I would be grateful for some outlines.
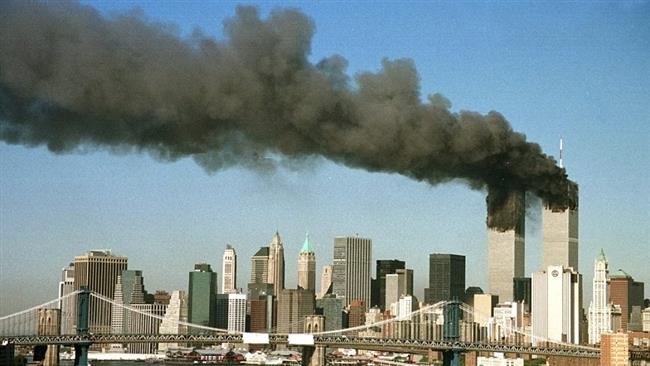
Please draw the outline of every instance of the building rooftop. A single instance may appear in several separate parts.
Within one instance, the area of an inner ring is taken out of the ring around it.
[[[302,253],[314,253],[314,251],[311,243],[309,239],[309,235],[307,232],[305,240],[302,247],[300,251]]]
[[[621,269],[620,269],[614,273],[615,274],[610,275],[610,279],[622,279],[627,278],[632,279],[632,276],[627,273]]]
[[[268,256],[269,254],[269,247],[261,247],[254,255],[255,257],[260,256]]]

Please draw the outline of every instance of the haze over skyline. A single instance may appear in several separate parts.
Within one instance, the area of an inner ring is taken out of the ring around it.
[[[55,156],[42,147],[28,148],[0,143],[0,293],[21,294],[0,299],[0,315],[55,297],[60,269],[86,250],[111,247],[115,253],[128,256],[131,269],[143,269],[147,290],[187,288],[187,274],[196,262],[205,261],[220,269],[220,259],[227,242],[236,248],[239,259],[238,287],[244,287],[249,275],[250,256],[262,245],[267,245],[277,228],[284,239],[288,286],[295,286],[297,253],[307,230],[315,244],[318,274],[323,264],[331,263],[333,236],[358,234],[373,239],[373,259],[402,259],[415,271],[416,294],[421,300],[428,272],[427,256],[433,252],[467,255],[467,283],[487,290],[486,269],[485,192],[473,191],[461,183],[449,183],[433,187],[393,174],[363,172],[320,159],[268,174],[233,168],[207,174],[187,157],[176,162],[159,162],[147,155],[121,152],[113,155],[96,149]],[[564,161],[570,178],[580,183],[580,271],[590,285],[593,260],[602,246],[614,271],[622,267],[637,280],[650,283],[647,248],[650,197],[648,186],[650,127],[645,106],[650,99],[648,67],[650,62],[648,4],[540,4],[512,7],[496,4],[420,4],[404,7],[386,3],[370,9],[360,4],[288,4],[311,16],[316,26],[310,61],[339,53],[349,61],[348,74],[378,69],[383,58],[412,58],[421,78],[421,98],[439,91],[452,102],[451,111],[471,110],[486,113],[493,109],[503,114],[515,129],[541,145],[545,153],[556,156],[559,136],[565,137]],[[174,23],[185,37],[196,27],[218,38],[222,37],[221,21],[235,13],[235,3],[136,4],[148,19]],[[541,246],[540,219],[534,208],[527,222],[527,274],[539,269]],[[131,9],[132,3],[89,2],[104,14]],[[287,6],[282,3],[264,3],[259,7],[264,18],[272,8]],[[586,284],[584,298],[587,304],[591,287]]]

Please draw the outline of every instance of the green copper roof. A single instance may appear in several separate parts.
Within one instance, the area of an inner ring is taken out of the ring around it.
[[[599,261],[607,261],[606,257],[602,248],[601,249],[601,250],[596,259]]]
[[[308,253],[313,253],[314,251],[312,246],[309,240],[309,235],[307,232],[306,237],[300,252],[303,253],[303,252]]]
[[[632,278],[632,276],[631,276],[627,273],[621,269],[619,269],[616,273],[610,276],[610,278]]]

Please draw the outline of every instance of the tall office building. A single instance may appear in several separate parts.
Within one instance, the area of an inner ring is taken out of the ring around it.
[[[273,285],[273,294],[277,297],[280,291],[284,289],[285,277],[285,265],[283,243],[277,230],[269,246],[268,267],[268,278],[266,282]]]
[[[71,334],[75,334],[76,330],[75,326],[76,322],[75,315],[76,317],[76,296],[72,296],[60,301],[59,308],[61,311],[60,317],[61,321],[61,334],[66,335]],[[74,264],[71,262],[68,266],[62,269],[61,281],[59,283],[59,289],[58,294],[60,298],[75,291],[74,286]]]
[[[128,267],[128,257],[113,255],[110,250],[91,250],[85,254],[74,258],[74,289],[78,290],[83,287],[109,298],[113,298],[118,276]],[[89,331],[93,333],[109,333],[111,329],[112,311],[111,305],[92,296],[89,303]]]
[[[371,306],[378,306],[381,310],[385,310],[390,304],[386,304],[386,276],[389,274],[394,274],[397,269],[405,269],[405,261],[396,260],[376,260],[376,288],[377,296],[376,300],[372,302]],[[399,299],[399,294],[396,301]]]
[[[603,334],[601,338],[600,351],[601,349],[601,359],[600,366],[630,366],[629,355],[629,334],[622,332],[616,332],[618,333],[607,334]]]
[[[315,281],[316,271],[315,273],[316,264],[315,253],[309,239],[309,234],[306,234],[305,240],[299,254],[298,263],[298,287],[309,290],[316,291],[315,285]]]
[[[269,250],[269,247],[261,247],[251,258],[251,274],[250,283],[267,283],[268,279]]]
[[[571,193],[575,198],[575,207],[562,210],[545,205],[542,215],[543,229],[543,268],[554,265],[560,265],[564,267],[570,267],[579,272],[578,265],[578,188],[576,184],[570,183],[570,189]]]
[[[195,324],[214,327],[216,322],[216,295],[218,291],[217,273],[213,272],[210,265],[205,263],[195,264],[194,271],[189,273],[188,300],[188,322]]]
[[[179,324],[179,322],[187,322],[187,297],[185,291],[179,290],[175,290],[171,294],[164,316],[160,324],[159,331],[160,334],[187,334],[187,327],[183,325]],[[158,347],[159,351],[165,351],[170,348],[178,348],[178,343],[162,343]]]
[[[304,317],[310,315],[314,315],[315,305],[315,295],[312,290],[296,289],[283,289],[278,296],[277,323],[277,329],[278,333],[299,333],[303,332],[304,324]]]
[[[385,299],[384,303],[387,309],[389,309],[391,305],[398,302],[402,296],[413,295],[413,270],[409,269],[398,269],[392,274],[387,274],[385,277]]]
[[[512,215],[512,221],[516,223],[515,228],[503,231],[495,228],[488,228],[488,281],[489,293],[499,296],[500,302],[513,301],[513,279],[517,277],[524,277],[525,273],[525,194],[522,192],[513,192],[507,199],[505,205],[509,208],[505,211]]]
[[[607,285],[608,275],[608,263],[606,258],[602,249],[600,253],[596,258],[594,262],[594,274],[592,288],[592,300],[589,306],[588,319],[588,326],[589,344],[595,344],[600,343],[600,337],[602,333],[608,333],[612,331],[611,325],[611,307],[609,303],[609,297]]]
[[[320,293],[317,297],[321,298],[325,296],[330,288],[332,283],[332,266],[330,265],[325,265],[322,269],[320,288]]]
[[[232,293],[228,294],[218,294],[216,302],[216,327],[222,329],[226,329],[229,331],[240,332],[244,332],[246,327],[246,316],[247,298],[245,294],[237,294]]]
[[[321,298],[316,300],[317,313],[325,317],[324,330],[333,330],[342,329],[343,325],[343,298],[338,298],[332,294],[326,294]]]
[[[346,307],[354,300],[362,300],[365,307],[369,304],[371,292],[371,278],[372,244],[371,239],[356,237],[335,237],[334,242],[333,267],[333,293],[343,298]]]
[[[517,277],[513,279],[513,302],[519,302],[523,303],[523,309],[525,313],[530,313],[531,309],[531,305],[532,295],[531,291],[532,285],[532,281],[530,277]]]
[[[112,333],[119,334],[127,334],[131,321],[130,317],[132,313],[122,306],[128,306],[145,303],[145,296],[144,281],[141,270],[123,270],[117,279],[115,286],[113,298],[115,304],[112,305],[112,318],[111,325]]]
[[[223,255],[222,262],[222,292],[226,294],[232,293],[236,293],[237,291],[236,275],[237,269],[237,256],[235,250],[231,245],[227,245]]]
[[[532,284],[532,294],[533,298],[532,309],[532,332],[533,336],[550,339],[554,341],[578,344],[580,340],[580,323],[582,315],[582,308],[581,289],[582,276],[570,267],[566,268],[562,266],[549,266],[546,270],[533,273]]]
[[[145,304],[134,304],[130,305],[137,311],[128,316],[128,324],[126,324],[126,334],[159,334],[159,330],[168,305],[153,303],[147,303]],[[148,354],[156,353],[158,347],[158,343],[127,343],[127,350],[129,353]],[[154,316],[147,315],[149,314]]]
[[[644,283],[635,281],[631,276],[622,270],[620,268],[618,271],[610,276],[609,287],[610,302],[621,306],[621,328],[623,331],[627,331],[633,305],[643,307]]]
[[[430,304],[434,304],[440,301],[456,299],[460,300],[464,298],[465,288],[465,256],[460,255],[432,253],[429,257],[429,287],[424,289],[425,303]]]
[[[267,333],[273,331],[273,324],[277,322],[274,318],[275,314],[273,310],[274,304],[273,296],[270,294],[252,298],[248,301],[250,310],[249,315],[249,332]]]

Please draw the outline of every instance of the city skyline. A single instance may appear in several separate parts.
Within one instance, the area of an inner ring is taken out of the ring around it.
[[[477,269],[468,274],[467,283],[487,289],[485,194],[457,182],[433,187],[398,176],[350,169],[318,159],[283,168],[275,173],[258,173],[235,168],[207,175],[189,159],[163,164],[146,155],[111,154],[93,149],[77,154],[53,155],[42,148],[26,148],[4,143],[0,143],[0,293],[23,293],[22,288],[34,289],[19,298],[1,298],[0,313],[9,313],[52,297],[56,292],[59,274],[75,255],[95,248],[109,248],[130,259],[129,265],[146,273],[149,289],[184,289],[192,264],[205,261],[220,269],[219,253],[231,242],[241,255],[239,277],[247,278],[249,259],[256,249],[267,244],[271,233],[279,229],[285,242],[287,287],[295,287],[297,253],[307,230],[315,242],[316,268],[331,263],[331,242],[335,236],[359,234],[373,240],[373,262],[378,259],[401,259],[414,269],[416,296],[420,299],[426,282],[427,260],[420,253],[457,253],[467,256],[467,266]],[[412,57],[421,75],[423,96],[439,91],[450,99],[454,110],[501,111],[515,128],[541,144],[546,153],[556,156],[559,136],[565,136],[565,161],[570,177],[581,185],[579,270],[585,283],[591,283],[591,262],[602,246],[607,254],[613,272],[622,267],[638,281],[650,283],[650,274],[640,253],[648,244],[648,123],[640,103],[648,98],[647,75],[639,72],[648,66],[648,49],[633,42],[634,25],[647,34],[647,27],[637,17],[648,5],[626,7],[565,5],[584,17],[584,22],[568,26],[568,16],[540,6],[542,16],[526,26],[544,30],[543,36],[511,40],[512,34],[526,27],[512,18],[523,14],[527,22],[533,10],[522,9],[508,10],[493,4],[467,9],[444,3],[438,14],[418,11],[417,7],[398,11],[398,17],[413,16],[411,33],[400,31],[396,24],[386,24],[386,32],[379,32],[376,24],[335,18],[333,6],[299,5],[312,18],[317,27],[312,54],[315,60],[336,52],[349,59],[351,74],[364,70],[376,70],[382,57]],[[152,19],[176,23],[185,35],[196,25],[220,37],[218,22],[234,13],[234,3],[209,8],[209,18],[191,15],[195,6],[180,12],[173,4],[156,9],[142,2],[143,13]],[[526,277],[541,268],[541,217],[533,206],[526,227]],[[529,60],[536,45],[549,52],[540,62],[514,69],[511,60],[479,47],[480,40],[489,40],[488,45],[503,46],[503,37],[513,41],[510,57]],[[513,28],[494,24],[483,37],[471,29],[478,23],[468,15],[491,18],[490,13]],[[381,19],[376,10],[350,5],[351,18]],[[448,39],[429,41],[422,35],[434,22]],[[446,53],[460,41],[469,56],[456,67],[457,56]],[[451,14],[469,24],[449,34],[450,25],[442,19]],[[104,13],[126,10],[124,5],[90,2]],[[576,57],[564,64],[550,59],[576,52]],[[34,268],[30,279],[18,275],[20,267]],[[591,23],[604,25],[595,30],[601,37],[584,32]],[[406,247],[398,256],[390,253],[396,246]],[[282,4],[261,5],[262,13]],[[585,286],[583,299],[591,299],[589,286]],[[620,53],[631,55],[630,59],[615,58]],[[375,30],[383,37],[369,37]]]

